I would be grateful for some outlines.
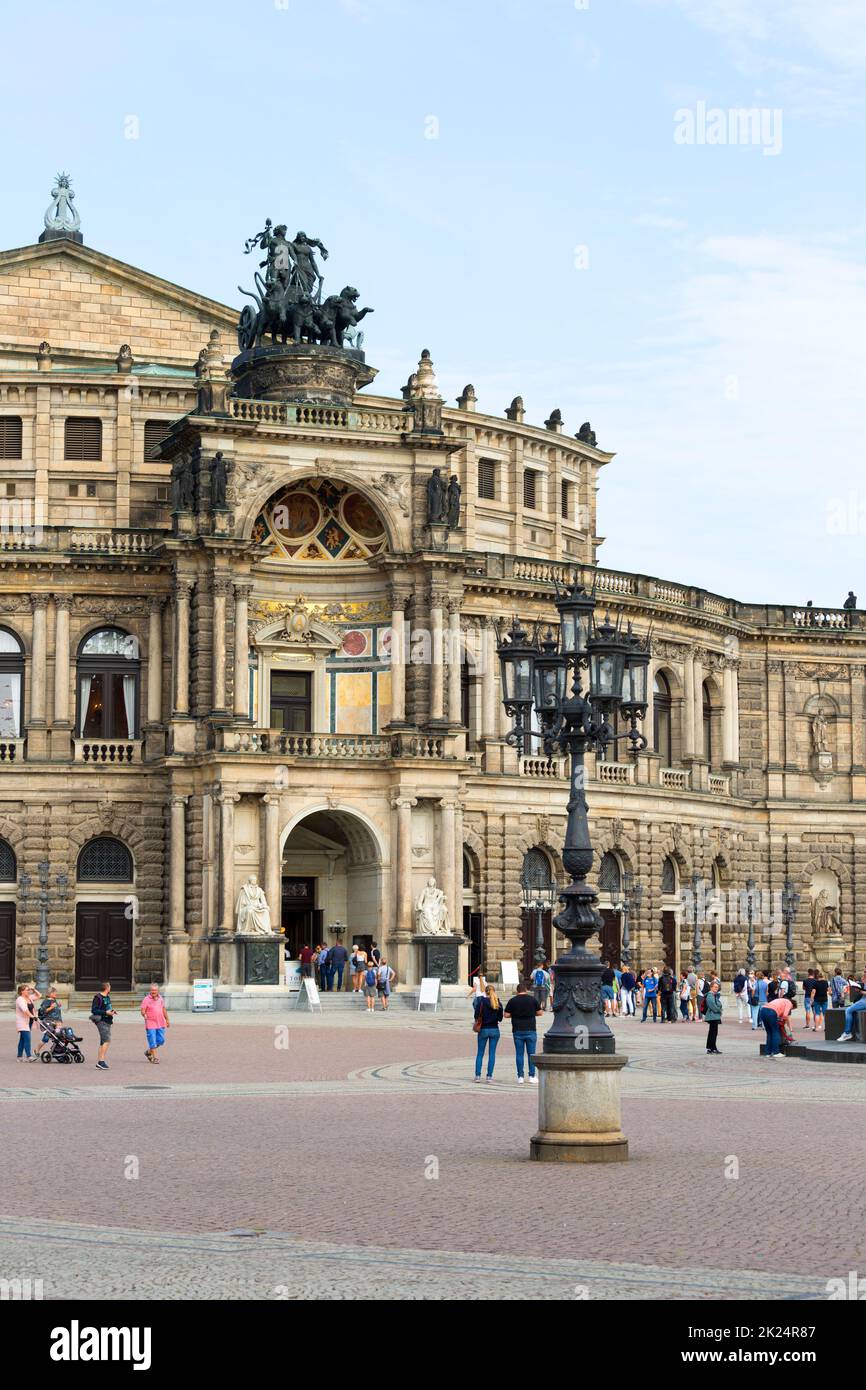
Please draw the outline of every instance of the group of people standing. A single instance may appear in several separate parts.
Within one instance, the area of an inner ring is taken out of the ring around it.
[[[536,1018],[543,1016],[544,1010],[534,992],[530,992],[530,982],[525,980],[519,983],[512,998],[503,1006],[493,985],[485,983],[473,997],[474,1030],[477,1040],[475,1064],[475,1081],[480,1082],[486,1052],[486,1083],[492,1083],[497,1051],[500,1038],[500,1026],[505,1016],[511,1022],[518,1084],[525,1084],[527,1071],[530,1084],[538,1084],[534,1058],[537,1048]]]

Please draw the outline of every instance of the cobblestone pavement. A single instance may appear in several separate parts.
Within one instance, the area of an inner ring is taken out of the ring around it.
[[[758,1057],[759,1035],[728,1021],[721,1030],[722,1057],[706,1057],[703,1026],[615,1022],[619,1049],[631,1058],[623,1076],[623,1118],[632,1156],[626,1165],[536,1165],[527,1159],[536,1120],[537,1091],[515,1083],[512,1040],[504,1031],[493,1086],[473,1084],[469,1019],[406,1017],[288,1019],[287,1033],[273,1016],[177,1017],[159,1070],[144,1061],[142,1030],[134,1014],[119,1019],[106,1075],[84,1066],[15,1062],[13,1021],[5,1016],[9,1049],[0,1060],[0,1172],[0,1278],[45,1278],[59,1257],[80,1296],[276,1298],[288,1297],[497,1298],[821,1298],[827,1278],[866,1271],[866,1238],[855,1220],[829,1224],[828,1213],[859,1210],[866,1121],[866,1078],[860,1068],[790,1060],[775,1064]]]

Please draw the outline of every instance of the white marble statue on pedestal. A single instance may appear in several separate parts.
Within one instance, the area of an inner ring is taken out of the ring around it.
[[[251,875],[241,888],[236,905],[236,931],[243,935],[274,935],[271,923],[271,913],[264,892],[257,882],[255,876]]]
[[[416,930],[421,935],[451,935],[450,915],[444,892],[436,886],[435,878],[430,877],[416,904]]]

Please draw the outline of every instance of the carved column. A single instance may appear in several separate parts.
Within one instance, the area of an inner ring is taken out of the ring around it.
[[[252,586],[251,581],[235,582],[234,588],[235,600],[234,629],[234,682],[233,711],[236,718],[249,718],[249,596]]]
[[[194,582],[188,579],[178,578],[175,583],[174,660],[174,716],[185,717],[189,716],[189,657],[190,635],[190,605]]]
[[[70,627],[69,620],[70,597],[62,594],[55,597],[54,704],[53,725],[69,726],[69,717],[70,661],[69,640]]]
[[[395,890],[395,929],[398,934],[411,936],[414,926],[414,907],[412,889],[412,838],[411,834],[412,810],[417,804],[417,799],[405,796],[395,796],[391,802],[396,811],[397,824]]]
[[[457,930],[456,921],[456,832],[455,828],[457,803],[453,800],[446,798],[440,801],[439,830],[439,870],[441,874],[441,884],[449,912],[452,930]]]
[[[30,727],[44,728],[46,720],[46,644],[48,595],[34,594],[30,596],[33,616],[31,678]]]
[[[726,663],[722,671],[723,680],[722,742],[722,763],[726,764],[732,761],[732,710],[731,669]]]
[[[148,602],[149,612],[149,620],[147,692],[147,722],[151,725],[161,724],[162,710],[162,612],[163,602],[162,598],[150,598]]]
[[[170,872],[169,895],[169,927],[172,936],[183,934],[186,930],[185,915],[185,869],[186,865],[185,844],[185,819],[188,796],[172,794],[170,804]]]
[[[391,611],[391,710],[390,725],[395,726],[406,726],[406,667],[409,644],[409,621],[404,614],[410,598],[408,593],[394,592],[392,596]]]
[[[495,624],[491,616],[484,619],[483,636],[482,703],[482,737],[494,739],[498,736],[499,722],[497,711],[496,675],[497,657],[497,648]]]
[[[462,651],[460,617],[461,599],[451,597],[448,601],[448,648],[447,652],[448,682],[448,724],[459,726],[462,724],[462,690],[461,683],[462,661]]]
[[[655,746],[654,713],[654,694],[655,662],[651,659],[649,664],[647,676],[647,708],[642,725],[642,731],[648,742],[649,750],[656,751]]]
[[[684,658],[685,698],[682,725],[682,757],[697,755],[697,750],[694,744],[695,714],[695,675],[694,658],[691,651],[687,651]]]
[[[271,911],[271,921],[274,932],[278,932],[281,924],[281,873],[280,836],[280,797],[276,794],[267,794],[261,798],[264,806],[264,847],[263,886],[266,898]]]
[[[222,792],[217,797],[220,807],[220,851],[221,907],[219,930],[221,935],[233,933],[235,928],[234,907],[234,805],[241,799],[238,794]]]
[[[431,642],[430,696],[429,722],[443,723],[444,718],[443,653],[443,613],[441,596],[431,593],[430,610]]]
[[[735,662],[731,668],[732,723],[732,758],[735,763],[740,763],[739,717],[739,695],[738,682],[739,662]]]
[[[693,716],[694,720],[693,741],[693,751],[697,757],[704,758],[706,754],[703,725],[703,689],[704,671],[700,655],[696,652],[693,656],[694,668],[693,675],[694,699]]]
[[[214,575],[211,580],[213,633],[212,638],[212,680],[213,710],[217,712],[226,712],[226,602],[231,583],[227,577]]]

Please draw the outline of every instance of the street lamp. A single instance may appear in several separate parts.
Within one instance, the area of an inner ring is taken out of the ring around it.
[[[40,861],[37,867],[39,879],[39,888],[35,898],[40,908],[40,926],[37,952],[36,987],[44,996],[50,987],[50,975],[48,963],[48,934],[47,911],[50,905],[66,903],[68,888],[68,876],[62,872],[55,875],[56,890],[52,891],[50,887],[50,866],[48,861]],[[22,906],[26,907],[30,900],[33,881],[30,875],[25,872],[19,876],[19,887]]]
[[[695,872],[691,879],[691,888],[693,907],[693,944],[692,948],[693,968],[696,973],[700,970],[702,959],[699,901],[703,887],[703,878]],[[688,911],[688,890],[683,890],[681,897],[684,914]]]
[[[793,971],[795,962],[795,956],[793,940],[793,928],[796,918],[801,896],[796,890],[795,883],[787,876],[784,882],[781,898],[782,915],[786,928],[786,952],[785,959],[787,968]]]
[[[750,971],[755,968],[756,960],[754,926],[754,896],[756,885],[752,878],[747,880],[745,897],[748,928],[747,955],[747,967]]]
[[[627,969],[630,965],[630,920],[639,915],[644,891],[643,884],[635,881],[633,875],[627,871],[623,876],[620,899],[612,904],[615,911],[621,912],[622,918],[621,957],[622,963]]]
[[[571,882],[557,894],[564,906],[553,925],[571,942],[571,949],[555,962],[554,1023],[544,1036],[544,1054],[615,1053],[614,1037],[605,1021],[601,999],[601,961],[586,948],[587,940],[603,925],[596,909],[597,893],[585,880],[593,862],[585,789],[585,753],[588,748],[604,749],[619,738],[628,739],[636,756],[648,743],[637,727],[646,712],[646,675],[650,658],[649,644],[606,619],[599,625],[594,622],[595,597],[578,583],[556,591],[555,603],[560,619],[559,638],[549,628],[542,638],[537,626],[532,639],[515,616],[509,631],[500,634],[498,649],[502,675],[503,703],[514,724],[507,740],[521,751],[534,739],[540,741],[548,757],[559,749],[570,756],[570,788],[563,863]],[[628,732],[615,736],[610,721],[618,710],[629,722]],[[589,667],[589,689],[582,689],[583,671]],[[532,729],[533,706],[540,728]]]

